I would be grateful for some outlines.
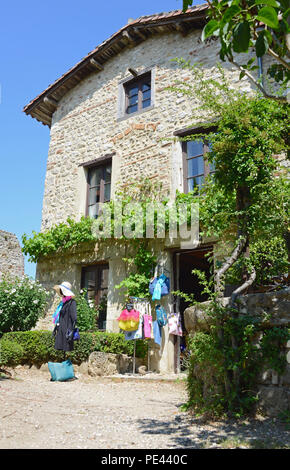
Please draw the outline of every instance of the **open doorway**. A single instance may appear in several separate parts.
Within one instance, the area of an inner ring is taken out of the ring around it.
[[[98,310],[98,319],[97,323],[98,329],[102,330],[106,330],[107,305],[108,283],[109,265],[104,263],[97,264],[88,266],[82,268],[82,272],[81,287],[87,290],[87,298],[94,302],[95,306]]]
[[[195,274],[191,274],[193,269],[197,269],[205,273],[207,279],[209,279],[212,273],[212,264],[211,255],[213,250],[212,246],[200,249],[181,251],[175,253],[176,259],[176,289],[187,294],[194,294],[196,300],[200,302],[208,300],[208,296],[206,294],[202,294],[203,288],[198,278]],[[179,310],[182,315],[184,311],[188,306],[184,299],[179,299]]]
[[[213,246],[207,246],[192,250],[182,250],[174,253],[174,290],[178,290],[187,294],[194,294],[195,299],[199,302],[203,302],[209,299],[206,294],[202,294],[204,288],[195,274],[192,274],[192,270],[197,269],[205,273],[206,278],[209,279],[213,271],[213,262],[212,260]],[[190,304],[181,298],[176,298],[175,306],[175,310],[180,312],[183,334],[182,338],[176,338],[175,353],[175,357],[176,371],[178,372],[183,369],[183,358],[186,353],[186,337],[187,333],[184,322],[184,311]]]

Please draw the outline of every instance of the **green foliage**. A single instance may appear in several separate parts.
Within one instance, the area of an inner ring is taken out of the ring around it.
[[[81,293],[76,295],[75,299],[77,304],[77,325],[80,331],[88,331],[96,329],[96,322],[98,315],[98,313],[95,307],[93,302],[88,301],[86,295],[88,294],[84,288]]]
[[[54,226],[50,229],[39,233],[33,231],[33,237],[28,238],[26,234],[22,235],[23,250],[24,254],[29,256],[29,261],[37,262],[41,256],[47,256],[57,252],[61,252],[63,250],[67,250],[78,245],[78,244],[86,242],[94,241],[95,237],[92,232],[93,219],[84,217],[83,216],[79,222],[74,221],[71,217],[67,219],[66,223],[61,223]]]
[[[286,0],[234,0],[212,0],[207,2],[209,7],[208,12],[208,21],[203,30],[202,35],[203,41],[212,36],[218,37],[220,42],[220,59],[224,61],[228,60],[234,63],[234,53],[247,53],[251,48],[255,48],[257,57],[261,57],[267,53],[277,62],[268,68],[267,74],[281,84],[283,89],[290,77],[289,56],[289,48],[287,44],[287,36],[290,32],[288,21],[289,15],[289,2]],[[241,65],[242,70],[253,71],[258,67],[253,63],[254,59],[251,59]],[[189,5],[192,5],[192,0],[183,0],[183,9],[185,12]],[[266,28],[260,28],[262,22]]]
[[[283,274],[287,274],[289,270],[288,252],[285,240],[281,237],[275,237],[265,239],[260,239],[251,244],[251,251],[248,259],[244,258],[239,258],[237,262],[231,267],[227,273],[226,279],[226,283],[231,284],[239,284],[243,272],[245,267],[249,273],[254,265],[256,272],[255,284],[259,286],[265,285],[273,283],[273,279],[276,278],[278,282]]]
[[[0,366],[10,365],[11,366],[15,366],[21,363],[21,362],[23,355],[23,349],[21,345],[17,343],[12,342],[5,338],[0,339]]]
[[[39,366],[50,361],[63,361],[63,352],[54,349],[54,339],[50,331],[26,331],[24,332],[17,332],[5,333],[0,341],[0,365],[5,366],[14,366],[18,364],[34,364]],[[74,350],[66,355],[71,359],[73,363],[79,364],[87,360],[90,354],[94,351],[100,351],[108,353],[125,354],[132,356],[134,347],[132,342],[124,340],[124,334],[101,332],[80,332],[80,340],[74,343]],[[136,357],[145,357],[147,352],[147,343],[142,340],[136,340]]]
[[[276,371],[280,374],[282,374],[287,364],[286,355],[286,351],[285,346],[287,342],[290,338],[290,329],[282,327],[274,327],[264,333],[260,343],[265,365],[270,368]]]
[[[190,357],[187,382],[188,398],[187,407],[192,409],[199,413],[204,413],[215,417],[229,414],[236,417],[245,416],[254,411],[257,400],[257,376],[264,368],[270,368],[283,375],[286,365],[285,344],[290,338],[290,329],[285,327],[275,327],[268,330],[261,330],[261,324],[252,315],[231,315],[227,308],[223,308],[212,302],[207,312],[212,318],[212,325],[209,333],[197,332],[193,337],[189,336],[187,345],[190,352]],[[234,380],[235,374],[238,374],[238,383]],[[263,337],[258,341],[259,334]]]
[[[9,331],[21,331],[28,330],[34,327],[40,317],[44,315],[49,293],[43,288],[39,282],[33,280],[26,276],[22,278],[11,278],[7,276],[0,281],[0,335]]]
[[[149,296],[148,286],[152,275],[154,265],[156,262],[156,257],[152,251],[153,250],[148,249],[146,241],[141,241],[137,243],[133,241],[132,245],[134,249],[134,255],[130,258],[122,259],[127,262],[127,263],[130,268],[130,274],[121,281],[115,288],[124,290],[125,297],[136,297],[145,298]]]

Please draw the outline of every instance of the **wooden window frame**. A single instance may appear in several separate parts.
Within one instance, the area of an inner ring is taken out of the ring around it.
[[[89,206],[95,205],[93,204],[89,204],[89,193],[90,189],[94,186],[90,186],[89,179],[89,172],[97,168],[103,168],[103,176],[100,183],[100,198],[99,203],[109,202],[104,200],[105,188],[105,171],[106,167],[110,165],[111,167],[111,177],[112,175],[112,158],[110,157],[105,159],[100,159],[100,161],[99,162],[95,160],[86,165],[82,165],[87,169],[86,181],[87,179],[87,183],[86,206],[86,211],[85,213],[87,218],[89,215]],[[112,177],[110,183],[111,185],[112,183]],[[111,197],[110,193],[110,197],[109,201],[110,201]]]
[[[210,151],[209,147],[208,142],[203,142],[203,153],[199,155],[197,155],[193,157],[188,158],[187,145],[188,141],[183,141],[182,144],[182,148],[183,170],[183,181],[184,193],[188,193],[188,182],[190,179],[197,178],[201,176],[204,176],[204,178],[208,177],[211,172],[210,170],[210,166],[207,158],[206,159],[206,154]],[[188,176],[188,161],[199,157],[202,156],[203,158],[203,173],[198,174],[193,176]]]
[[[197,135],[201,133],[206,133],[215,132],[217,128],[215,124],[205,127],[199,127],[180,129],[182,130],[174,132],[174,136],[183,137],[192,136],[191,141],[194,141],[194,135]],[[183,187],[184,193],[189,193],[188,186],[188,180],[192,178],[188,176],[188,160],[187,145],[188,141],[182,141],[182,155],[183,177]],[[204,172],[203,174],[195,175],[195,177],[201,176],[208,177],[210,173],[212,173],[210,169],[210,165],[207,158],[206,159],[206,155],[210,150],[208,141],[203,142],[203,162]],[[191,158],[197,158],[199,155],[196,156]]]
[[[91,272],[95,271],[96,275],[96,283],[94,293],[94,298],[95,306],[98,307],[100,303],[101,298],[103,298],[99,295],[101,294],[101,290],[106,290],[108,291],[109,286],[105,287],[106,288],[101,289],[101,281],[102,271],[103,269],[107,269],[109,275],[109,263],[104,261],[101,261],[101,262],[89,265],[82,266],[81,271],[81,288],[85,290],[85,273],[91,271]],[[107,316],[107,311],[106,313],[106,318]]]
[[[152,104],[152,88],[151,75],[151,71],[150,71],[129,81],[124,84],[125,100],[125,116],[130,116],[140,112],[147,109],[148,107],[149,109]],[[129,89],[133,87],[134,85],[139,87],[138,88],[138,93],[137,110],[131,113],[128,113],[127,111],[129,104],[129,99],[128,92],[129,94]],[[144,83],[148,82],[148,78],[149,79],[150,85],[150,105],[146,107],[141,106],[143,102],[142,97],[142,92],[141,88]]]

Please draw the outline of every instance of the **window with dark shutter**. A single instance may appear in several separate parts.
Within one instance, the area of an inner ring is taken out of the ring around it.
[[[90,167],[88,169],[88,173],[87,180],[88,184],[87,207],[87,215],[93,218],[97,218],[99,214],[100,204],[110,201],[111,191],[111,178],[112,166],[111,162],[106,164]]]
[[[150,106],[151,104],[151,73],[148,73],[129,82],[124,85],[125,91],[125,114],[131,114],[140,111]]]

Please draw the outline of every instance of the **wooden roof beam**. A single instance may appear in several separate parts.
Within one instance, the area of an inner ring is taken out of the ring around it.
[[[187,35],[189,31],[185,25],[185,23],[181,21],[176,23],[176,29],[184,36],[186,36]]]
[[[148,39],[147,38],[147,37],[139,28],[135,27],[134,26],[133,31],[136,35],[140,37],[144,40]]]
[[[100,71],[104,70],[104,69],[103,65],[99,63],[96,59],[92,58],[90,60],[90,64],[94,66],[94,67]]]
[[[131,46],[135,46],[136,45],[136,41],[133,38],[129,33],[128,31],[123,31],[122,36],[123,38],[127,39],[127,41]]]
[[[49,105],[53,107],[53,108],[57,108],[58,102],[54,99],[51,97],[45,96],[43,102],[44,100],[44,103]]]

